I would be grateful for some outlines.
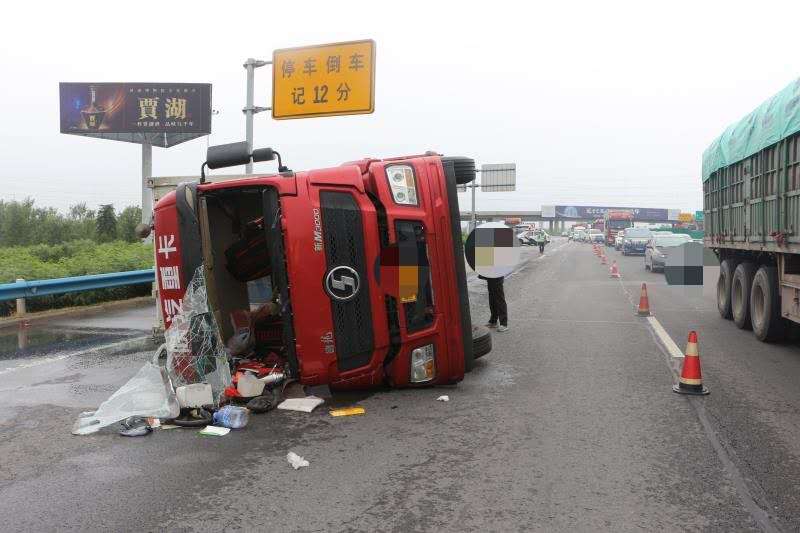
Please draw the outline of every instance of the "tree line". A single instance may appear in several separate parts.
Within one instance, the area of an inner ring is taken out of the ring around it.
[[[117,214],[113,204],[103,204],[96,210],[89,209],[85,203],[79,203],[70,207],[67,213],[63,213],[52,207],[39,207],[34,205],[34,200],[29,198],[22,201],[8,200],[0,200],[0,247],[42,245],[56,245],[77,240],[90,240],[100,244],[115,241],[135,242],[139,240],[135,234],[134,229],[141,220],[141,208],[137,206],[128,206]]]

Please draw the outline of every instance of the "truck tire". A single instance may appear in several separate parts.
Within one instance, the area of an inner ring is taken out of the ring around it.
[[[730,302],[733,321],[739,329],[751,329],[750,297],[752,283],[755,271],[755,265],[750,262],[742,262],[736,268],[733,275],[731,283]]]
[[[474,181],[476,176],[475,161],[471,158],[456,156],[451,156],[447,157],[442,157],[442,162],[452,161],[453,163],[455,174],[455,180],[458,185],[463,185]]]
[[[781,339],[785,333],[786,325],[781,315],[781,308],[776,267],[761,266],[753,277],[750,300],[750,310],[753,332],[758,339],[764,342],[771,342]]]
[[[473,325],[472,332],[473,352],[475,360],[489,353],[492,348],[492,343],[491,334],[487,327]]]
[[[732,278],[737,264],[731,259],[724,259],[720,265],[720,272],[717,284],[717,303],[719,312],[722,318],[727,319],[732,319],[731,292]]]

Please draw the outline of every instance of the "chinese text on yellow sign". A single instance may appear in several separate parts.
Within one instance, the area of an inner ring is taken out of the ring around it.
[[[371,113],[374,109],[375,42],[370,40],[277,50],[273,54],[273,91],[272,114],[274,119],[302,118],[306,117]]]

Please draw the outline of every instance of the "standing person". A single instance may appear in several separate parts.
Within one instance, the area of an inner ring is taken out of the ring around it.
[[[508,325],[507,306],[504,293],[504,277],[494,278],[488,278],[483,276],[479,276],[480,279],[486,280],[489,294],[490,318],[486,326],[490,328],[497,328],[498,332],[504,332],[508,330]]]
[[[545,246],[547,243],[548,235],[542,230],[536,230],[534,238],[538,245],[540,250],[540,254],[543,254]]]

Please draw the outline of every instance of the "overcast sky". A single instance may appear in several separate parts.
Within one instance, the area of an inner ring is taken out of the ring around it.
[[[376,106],[372,115],[275,121],[266,112],[255,117],[255,145],[276,147],[293,170],[331,166],[365,156],[385,157],[435,150],[445,154],[473,156],[479,163],[517,162],[518,190],[514,193],[478,193],[478,209],[538,209],[543,204],[610,205],[699,209],[701,152],[723,129],[800,75],[796,52],[800,2],[740,1],[643,2],[637,1],[523,2],[307,2],[40,3],[35,1],[6,3],[0,37],[0,138],[2,199],[34,198],[37,204],[65,208],[74,203],[129,205],[140,202],[140,147],[131,144],[59,134],[58,81],[212,82],[215,116],[210,143],[217,144],[244,139],[245,72],[241,65],[247,57],[269,59],[275,48],[370,38],[377,42]],[[207,147],[205,137],[168,149],[154,148],[154,175],[196,175]],[[256,71],[256,105],[270,105],[270,66]],[[275,165],[264,163],[255,169],[271,172]]]

